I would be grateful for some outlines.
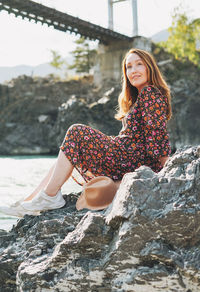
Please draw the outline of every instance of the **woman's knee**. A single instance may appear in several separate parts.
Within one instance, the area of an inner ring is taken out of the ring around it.
[[[77,133],[81,131],[85,128],[86,128],[86,126],[82,124],[74,124],[72,125],[68,128],[67,133],[72,133],[76,132]]]
[[[68,128],[71,129],[75,130],[79,129],[79,130],[85,125],[81,124],[80,124],[76,123],[78,124],[73,124]]]

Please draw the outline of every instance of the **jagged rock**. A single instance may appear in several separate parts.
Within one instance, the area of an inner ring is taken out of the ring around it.
[[[0,285],[3,291],[54,291],[64,292],[69,291],[93,291],[109,292],[118,291],[145,292],[149,291],[156,292],[165,291],[170,292],[198,292],[200,288],[200,231],[199,227],[200,213],[200,146],[187,146],[178,150],[168,161],[163,169],[157,174],[147,167],[142,166],[134,172],[125,175],[112,204],[106,209],[102,211],[76,211],[75,204],[78,194],[72,194],[65,197],[67,204],[62,209],[45,212],[38,216],[24,216],[10,232],[0,231]]]
[[[119,132],[121,124],[114,119],[115,109],[117,102],[119,86],[115,84],[115,88],[111,88],[112,90],[108,91],[112,85],[112,82],[102,88],[98,88],[93,84],[91,80],[84,79],[68,81],[60,81],[49,78],[34,78],[23,76],[11,81],[6,85],[0,85],[0,155],[25,154],[57,154],[58,149],[64,138],[66,131],[72,124],[79,123],[90,125],[108,134],[114,135]]]

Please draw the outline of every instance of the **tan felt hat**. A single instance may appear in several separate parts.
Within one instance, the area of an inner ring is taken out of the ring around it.
[[[76,206],[77,210],[81,210],[81,209],[85,208],[93,210],[100,210],[106,208],[112,201],[117,191],[118,187],[118,186],[111,178],[104,176],[99,176],[94,178],[87,183],[83,185],[83,191],[78,199],[76,203]]]

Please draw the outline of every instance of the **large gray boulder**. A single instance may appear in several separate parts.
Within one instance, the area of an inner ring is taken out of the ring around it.
[[[163,169],[157,174],[147,167],[142,166],[134,172],[125,175],[112,204],[106,209],[102,211],[76,211],[75,204],[78,194],[65,195],[66,206],[61,209],[45,212],[38,216],[24,216],[10,232],[1,231],[0,238],[0,284],[2,291],[35,291],[39,292],[56,291],[62,292],[71,291],[97,291],[106,292],[110,291],[153,292],[168,291],[185,292],[195,292],[200,291],[200,230],[199,226],[200,212],[200,146],[188,146],[178,150],[168,161]]]

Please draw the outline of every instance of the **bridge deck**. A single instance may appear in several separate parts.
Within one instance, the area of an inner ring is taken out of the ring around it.
[[[5,10],[9,13],[13,13],[16,17],[20,15],[23,19],[26,18],[30,21],[33,20],[37,23],[38,22],[45,23],[49,26],[53,26],[55,29],[60,30],[64,32],[68,31],[71,33],[80,34],[80,35],[92,40],[98,40],[102,43],[107,44],[112,41],[122,40],[127,41],[133,40],[132,38],[122,34],[113,31],[83,20],[81,19],[45,6],[30,0],[0,0],[0,11]]]

